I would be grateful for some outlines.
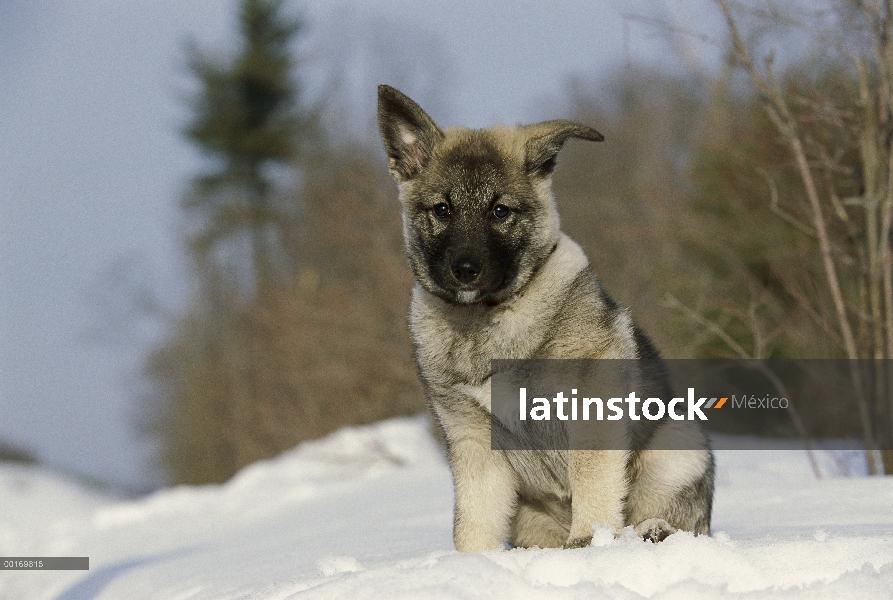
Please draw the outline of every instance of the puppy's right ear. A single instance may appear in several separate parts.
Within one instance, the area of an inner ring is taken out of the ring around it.
[[[435,148],[444,137],[444,133],[437,125],[414,101],[395,89],[386,85],[379,85],[378,90],[378,121],[380,130],[389,159],[390,170],[397,181],[407,181],[417,176],[430,160]]]

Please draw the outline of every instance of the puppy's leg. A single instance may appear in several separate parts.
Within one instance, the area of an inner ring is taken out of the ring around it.
[[[500,548],[510,537],[512,520],[516,510],[518,487],[517,478],[503,452],[491,450],[490,421],[490,378],[480,385],[458,385],[449,390],[442,390],[437,396],[447,400],[432,404],[446,435],[448,452],[455,490],[454,543],[459,552],[473,552]]]
[[[703,432],[688,423],[670,423],[661,427],[651,441],[652,447],[661,448],[656,450],[645,450],[634,453],[630,466],[631,481],[626,507],[627,524],[635,526],[637,532],[644,538],[659,541],[677,529],[700,534],[709,534],[713,492],[714,462]],[[703,449],[692,449],[700,445]]]
[[[561,547],[568,538],[568,525],[561,523],[552,515],[537,507],[523,501],[519,504],[513,527],[512,546],[528,548],[536,546],[543,548],[550,548]]]
[[[455,488],[454,542],[459,552],[475,552],[500,548],[509,537],[517,500],[517,482],[502,452],[491,450],[489,436],[485,439],[465,438],[450,442],[449,453]]]
[[[576,450],[570,452],[568,467],[572,498],[571,503],[572,520],[569,536],[563,547],[567,548],[587,547],[592,540],[592,524],[608,524],[619,530],[624,524],[623,500],[627,493],[628,485],[626,475],[627,452],[620,450]]]

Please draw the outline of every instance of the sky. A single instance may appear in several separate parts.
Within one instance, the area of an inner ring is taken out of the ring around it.
[[[204,0],[0,0],[0,442],[27,449],[55,468],[138,489],[160,481],[151,464],[152,440],[141,431],[148,415],[148,391],[139,374],[147,353],[159,340],[166,317],[185,305],[189,294],[178,204],[187,179],[199,169],[199,158],[180,135],[189,88],[184,62],[185,41],[191,37],[204,48],[226,50],[235,37],[236,2]],[[719,10],[705,1],[515,1],[359,0],[355,2],[291,3],[304,16],[309,28],[299,48],[309,101],[327,94],[328,115],[350,125],[360,138],[374,137],[375,88],[380,82],[396,86],[419,102],[442,125],[483,126],[563,117],[563,94],[572,76],[595,79],[634,61],[675,68],[679,46],[669,43],[659,28],[623,15],[662,19],[695,31],[721,31]],[[684,44],[680,49],[707,56],[714,50]]]

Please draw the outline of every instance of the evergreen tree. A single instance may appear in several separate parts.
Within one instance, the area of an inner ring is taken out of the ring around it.
[[[191,103],[193,114],[182,132],[207,159],[205,171],[194,178],[182,203],[191,222],[187,233],[197,293],[193,303],[174,325],[171,337],[149,359],[146,372],[153,381],[162,412],[152,427],[161,439],[161,460],[172,481],[182,483],[224,481],[246,463],[276,454],[286,442],[276,440],[263,419],[282,409],[258,401],[263,394],[263,382],[257,371],[258,349],[269,346],[269,340],[250,316],[265,296],[287,286],[297,270],[295,238],[299,223],[299,205],[293,184],[275,178],[300,164],[303,141],[315,131],[313,114],[299,107],[299,86],[292,73],[296,65],[292,50],[302,27],[301,21],[284,15],[283,0],[240,0],[240,36],[235,54],[224,60],[202,52],[193,43],[189,49],[189,66],[198,86]]]
[[[209,160],[209,170],[196,178],[183,203],[194,219],[190,248],[200,269],[222,269],[223,280],[238,282],[241,294],[252,295],[262,285],[281,282],[283,275],[294,268],[286,250],[287,228],[295,224],[294,207],[276,205],[272,178],[278,170],[292,166],[300,151],[300,140],[312,135],[314,118],[299,106],[299,86],[292,76],[295,61],[291,52],[302,25],[301,20],[283,15],[283,0],[243,0],[240,9],[240,45],[235,56],[225,61],[215,60],[191,45],[189,67],[201,87],[192,102],[193,116],[183,133]]]

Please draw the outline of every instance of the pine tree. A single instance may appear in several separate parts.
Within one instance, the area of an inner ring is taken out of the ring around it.
[[[282,450],[262,418],[281,409],[258,401],[263,394],[263,382],[257,371],[258,350],[270,346],[265,332],[249,317],[266,296],[286,287],[297,270],[295,233],[300,223],[297,196],[293,186],[275,178],[302,163],[304,143],[316,130],[313,112],[301,109],[298,83],[294,76],[293,47],[302,28],[301,20],[285,16],[282,0],[241,0],[239,17],[240,35],[236,53],[226,60],[201,52],[193,43],[189,49],[189,66],[198,86],[191,103],[193,114],[182,132],[207,159],[205,171],[194,178],[182,202],[191,223],[187,232],[192,261],[196,295],[186,312],[173,324],[171,337],[148,358],[147,373],[154,383],[161,411],[151,428],[161,438],[160,459],[173,483],[223,482],[244,465]]]
[[[200,270],[220,269],[224,280],[238,282],[240,295],[252,295],[263,285],[279,282],[290,267],[283,241],[286,236],[283,229],[294,224],[294,208],[276,206],[272,176],[284,167],[293,165],[301,150],[301,140],[312,136],[314,118],[299,106],[299,85],[291,76],[296,63],[291,50],[303,27],[301,20],[283,15],[283,0],[243,0],[240,9],[240,45],[235,56],[223,62],[203,53],[193,44],[189,51],[189,66],[200,87],[192,101],[193,117],[184,130],[186,136],[208,159],[208,171],[195,178],[183,204],[194,220],[189,242],[191,250]]]

